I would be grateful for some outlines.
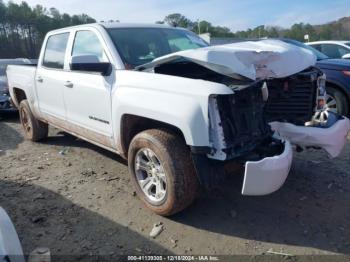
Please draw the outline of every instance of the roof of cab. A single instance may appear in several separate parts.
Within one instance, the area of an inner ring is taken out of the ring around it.
[[[159,24],[154,24],[148,23],[150,24],[144,23],[129,23],[109,22],[100,22],[96,23],[85,24],[73,26],[58,29],[50,31],[50,33],[56,33],[64,31],[71,29],[74,29],[79,28],[85,26],[98,27],[111,28],[158,28],[177,29],[183,29],[184,31],[184,28],[178,27],[172,27],[167,25]]]
[[[106,28],[174,28],[167,25],[161,24],[142,23],[128,23],[110,22],[100,22],[96,24],[98,24]]]

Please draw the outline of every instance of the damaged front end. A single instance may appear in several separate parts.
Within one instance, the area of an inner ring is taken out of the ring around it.
[[[350,128],[349,120],[344,117],[337,116],[330,119],[322,119],[326,115],[323,110],[325,95],[325,77],[321,71],[314,67],[315,61],[314,55],[302,49],[277,41],[270,41],[249,42],[217,47],[212,47],[175,53],[158,59],[137,69],[155,73],[209,81],[224,84],[232,90],[233,94],[213,94],[209,96],[208,105],[210,149],[192,148],[192,156],[201,184],[206,187],[210,187],[222,179],[225,175],[243,167],[244,171],[244,179],[242,189],[242,195],[263,195],[271,193],[279,189],[283,184],[289,172],[292,163],[293,153],[292,145],[307,147],[320,147],[326,150],[331,157],[338,156],[346,141],[346,136]],[[314,117],[321,116],[321,120]]]
[[[263,195],[271,193],[279,189],[283,184],[288,175],[292,163],[293,153],[292,145],[323,148],[332,157],[338,156],[345,144],[350,127],[350,122],[347,118],[323,111],[322,102],[324,96],[323,85],[319,84],[324,76],[317,68],[310,68],[299,73],[283,79],[271,79],[266,81],[244,82],[232,79],[228,86],[234,91],[233,95],[212,95],[209,100],[210,138],[214,149],[208,157],[217,161],[212,161],[212,170],[208,165],[204,168],[212,173],[206,176],[201,178],[207,183],[214,183],[209,179],[219,179],[212,175],[222,176],[226,173],[225,166],[230,165],[230,162],[241,163],[244,167],[244,179],[242,189],[242,195]],[[314,118],[320,114],[327,115],[323,122]]]
[[[298,146],[299,149],[314,148],[320,148],[325,150],[331,158],[337,157],[341,152],[346,142],[348,133],[350,128],[350,122],[347,118],[326,110],[325,105],[326,89],[325,85],[326,77],[318,68],[312,67],[299,73],[286,78],[269,80],[268,84],[270,95],[266,107],[266,112],[269,123],[276,136],[288,140],[294,145]]]
[[[323,108],[324,88],[324,77],[321,71],[314,66],[287,77],[253,81],[243,77],[239,79],[226,76],[215,72],[193,62],[181,60],[169,63],[161,64],[154,68],[154,73],[172,75],[195,79],[205,80],[224,84],[232,90],[233,94],[218,94],[210,95],[208,103],[210,150],[205,153],[194,150],[192,156],[201,184],[206,187],[211,187],[223,179],[227,173],[232,173],[232,166],[244,167],[244,179],[242,187],[242,195],[263,195],[271,193],[279,189],[283,184],[288,175],[293,160],[293,150],[292,145],[320,147],[325,149],[332,157],[338,156],[346,141],[346,135],[349,130],[349,121],[345,118],[341,117],[329,124],[329,127],[321,126],[320,121],[314,121],[312,126],[305,126],[316,113],[321,114]]]
[[[211,159],[209,165],[204,165],[204,170],[198,170],[200,174],[202,182],[207,185],[215,183],[213,179],[219,179],[225,175],[226,171],[226,167],[233,163],[244,165],[244,180],[242,188],[242,194],[247,195],[262,195],[272,193],[282,186],[289,172],[291,166],[293,153],[292,148],[289,141],[280,138],[274,137],[273,132],[269,126],[265,112],[265,105],[267,98],[267,89],[265,81],[258,81],[250,84],[232,80],[230,86],[234,93],[230,95],[214,95],[210,97],[209,102],[210,136],[212,145],[214,149],[207,157]],[[196,167],[203,166],[204,159],[195,156]]]

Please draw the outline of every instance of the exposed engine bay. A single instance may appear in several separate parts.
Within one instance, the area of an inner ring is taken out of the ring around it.
[[[312,67],[290,77],[253,81],[243,77],[237,79],[223,75],[190,61],[179,59],[179,60],[159,65],[154,68],[154,73],[164,74],[204,80],[225,84],[235,92],[231,95],[212,95],[209,100],[210,135],[213,145],[217,149],[212,158],[224,160],[231,159],[256,160],[279,154],[283,151],[283,141],[274,138],[269,122],[276,121],[287,122],[299,125],[303,125],[312,118],[316,108],[317,78],[323,74],[319,69]]]

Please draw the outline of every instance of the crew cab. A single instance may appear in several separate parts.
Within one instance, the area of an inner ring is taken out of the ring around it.
[[[19,109],[21,121],[26,138],[35,141],[47,138],[49,124],[120,155],[128,160],[129,171],[138,195],[148,208],[160,215],[171,215],[190,205],[196,197],[200,186],[209,187],[221,180],[231,165],[241,165],[245,168],[242,195],[262,195],[272,193],[282,186],[290,170],[293,156],[292,145],[323,148],[333,157],[338,156],[346,141],[346,136],[349,130],[349,119],[339,115],[321,112],[325,78],[321,71],[314,66],[316,59],[311,52],[276,40],[249,42],[217,47],[210,47],[196,35],[188,30],[158,25],[145,25],[114,23],[98,23],[61,29],[49,32],[45,38],[37,66],[8,66],[7,73],[12,100]],[[323,119],[312,117],[316,114],[328,116]]]

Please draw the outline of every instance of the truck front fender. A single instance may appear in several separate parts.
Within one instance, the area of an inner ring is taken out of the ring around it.
[[[154,90],[138,88],[119,87],[114,96],[115,101],[112,102],[112,107],[113,125],[114,135],[120,140],[121,121],[124,115],[133,115],[150,119],[165,123],[178,128],[182,133],[187,145],[192,146],[209,146],[208,111],[208,98],[200,99],[179,93],[175,93],[159,92],[159,90]],[[116,146],[120,147],[120,141],[118,141]],[[119,152],[123,150],[118,147]]]

